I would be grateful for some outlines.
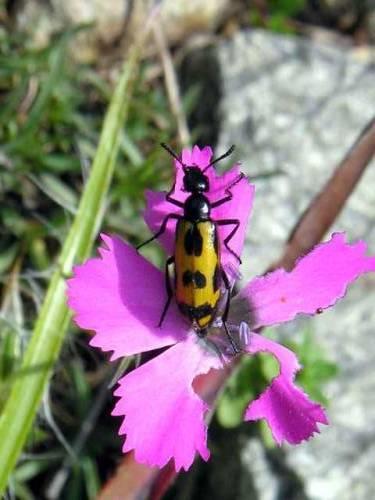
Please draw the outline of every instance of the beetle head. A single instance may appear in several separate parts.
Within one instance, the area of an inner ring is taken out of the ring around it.
[[[183,169],[184,173],[183,182],[183,190],[191,193],[198,192],[207,192],[209,189],[209,180],[207,176],[197,167],[192,167],[184,166]]]

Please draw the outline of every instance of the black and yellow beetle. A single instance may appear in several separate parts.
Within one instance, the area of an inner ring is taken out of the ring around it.
[[[163,234],[170,219],[176,219],[175,242],[175,254],[167,259],[165,271],[167,296],[167,300],[160,318],[159,325],[161,327],[174,293],[180,312],[189,318],[195,331],[200,337],[204,337],[217,316],[219,302],[222,295],[222,285],[224,285],[227,295],[222,320],[226,333],[236,354],[238,349],[230,334],[226,324],[230,302],[230,282],[221,264],[220,257],[220,244],[218,230],[218,226],[232,225],[233,229],[226,237],[223,242],[227,250],[241,263],[239,256],[227,245],[238,229],[240,224],[239,219],[229,219],[215,220],[211,218],[211,210],[231,200],[234,194],[229,190],[245,176],[241,174],[225,188],[225,196],[217,201],[211,202],[205,194],[210,190],[209,179],[205,171],[219,161],[230,155],[234,149],[234,145],[222,156],[214,160],[202,170],[198,167],[185,165],[173,150],[164,143],[160,144],[181,164],[184,173],[183,180],[183,190],[190,193],[184,202],[177,200],[172,196],[175,190],[175,184],[165,197],[168,202],[183,209],[183,215],[171,213],[165,217],[158,231],[149,239],[137,247],[138,250]],[[169,267],[174,263],[174,292],[171,282]]]

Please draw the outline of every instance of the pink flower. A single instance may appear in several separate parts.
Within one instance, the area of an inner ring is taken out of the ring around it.
[[[101,235],[104,245],[99,250],[100,256],[74,268],[74,277],[68,281],[68,303],[75,313],[75,321],[81,328],[96,331],[90,345],[112,352],[111,360],[168,346],[161,354],[121,378],[115,394],[119,399],[113,411],[114,415],[125,416],[119,432],[126,435],[123,451],[134,450],[136,459],[140,462],[161,467],[174,458],[176,470],[189,469],[197,451],[205,461],[209,458],[205,417],[208,406],[195,391],[193,383],[196,376],[208,373],[212,369],[222,369],[225,356],[219,356],[209,340],[198,338],[173,302],[160,329],[157,325],[166,299],[164,274],[138,254],[135,249],[116,236]],[[293,319],[297,314],[313,314],[332,305],[345,295],[347,286],[363,273],[375,270],[375,258],[365,256],[366,246],[363,242],[349,245],[342,234],[334,234],[329,241],[317,246],[297,263],[293,271],[289,272],[280,269],[253,280],[232,300],[232,311],[245,307],[248,324],[245,328],[246,335],[239,335],[245,325],[235,312],[230,317],[230,328],[247,354],[252,355],[261,352],[271,353],[281,365],[279,373],[259,398],[249,404],[244,416],[245,420],[266,419],[277,443],[287,442],[296,444],[318,432],[318,423],[327,424],[327,418],[321,406],[311,401],[294,383],[295,374],[300,368],[296,356],[288,349],[254,332],[259,327],[277,324]],[[231,242],[231,248],[241,255],[248,215],[252,204],[254,187],[244,178],[231,189],[234,199],[212,210],[213,219],[236,218],[240,219],[240,227]],[[166,215],[171,212],[182,213],[181,209],[165,201],[165,193],[148,192],[145,219],[151,230],[155,233]],[[207,171],[210,183],[209,198],[211,202],[225,196],[225,189],[240,173],[236,166],[220,177],[211,166]],[[193,150],[183,149],[182,162],[204,168],[209,164],[212,156],[211,148],[207,147],[201,150],[196,145]],[[171,221],[160,241],[169,255],[173,254],[175,220]],[[187,194],[181,191],[183,171],[180,164],[175,161],[176,177],[175,198],[183,201]],[[222,244],[222,265],[227,269],[235,269],[238,263]],[[231,228],[220,227],[221,242]]]

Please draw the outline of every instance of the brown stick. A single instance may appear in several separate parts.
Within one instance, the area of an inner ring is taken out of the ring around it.
[[[153,34],[159,52],[163,67],[166,89],[171,110],[176,120],[178,134],[180,143],[184,146],[190,144],[191,140],[186,118],[183,108],[179,89],[178,80],[175,71],[171,55],[167,44],[165,38],[160,19],[160,16],[153,24]]]
[[[375,118],[373,118],[362,131],[354,144],[334,172],[322,190],[312,201],[296,224],[289,237],[282,257],[271,268],[284,267],[287,271],[292,269],[297,258],[305,254],[321,240],[339,214],[375,153]]]

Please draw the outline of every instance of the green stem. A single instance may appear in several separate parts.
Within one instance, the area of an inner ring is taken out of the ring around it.
[[[66,290],[65,277],[71,274],[73,264],[88,257],[102,220],[106,197],[114,169],[119,147],[119,142],[126,115],[138,63],[141,41],[133,48],[117,85],[105,118],[98,148],[89,178],[84,190],[77,213],[61,252],[57,267],[49,286],[19,373],[18,373],[0,419],[0,495],[5,489],[10,475],[27,438],[42,397],[60,350],[71,316],[66,305]]]

